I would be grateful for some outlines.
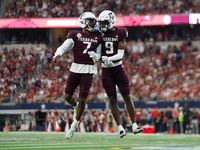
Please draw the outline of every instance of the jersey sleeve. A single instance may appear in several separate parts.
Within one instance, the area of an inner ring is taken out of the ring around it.
[[[75,30],[74,32],[73,30],[69,32],[67,36],[67,40],[68,39],[72,38],[75,42],[76,36]]]
[[[119,41],[123,40],[124,38],[128,37],[128,32],[126,28],[122,28],[120,32],[120,37]]]

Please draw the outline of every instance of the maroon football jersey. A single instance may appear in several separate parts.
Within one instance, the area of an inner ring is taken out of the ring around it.
[[[114,55],[118,53],[118,45],[119,41],[120,41],[127,37],[128,36],[128,32],[126,28],[117,28],[117,26],[113,32],[109,32],[103,33],[103,37],[102,50],[102,56],[107,56],[109,57]]]
[[[74,30],[70,31],[67,37],[68,39],[71,38],[72,38],[75,43],[73,49],[74,59],[74,63],[83,64],[88,64],[93,65],[94,63],[94,62],[89,56],[87,53],[90,51],[92,51],[96,52],[96,48],[102,43],[102,38],[99,32],[90,32],[90,34],[88,35],[85,33],[81,31],[77,31]]]

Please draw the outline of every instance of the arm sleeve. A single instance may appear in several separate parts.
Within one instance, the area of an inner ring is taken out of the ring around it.
[[[122,59],[124,54],[124,50],[122,49],[118,49],[118,53],[110,57],[109,56],[110,61],[114,61]]]
[[[101,45],[100,43],[96,50],[96,61],[100,60],[101,56]]]
[[[116,61],[122,59],[124,55],[124,49],[118,49],[118,50],[117,54],[114,55],[110,57],[109,58],[110,61]],[[126,28],[122,28],[120,32],[119,41],[121,41],[128,36],[128,32]]]
[[[68,38],[70,39],[65,40],[63,44],[59,47],[57,49],[55,53],[56,54],[60,54],[61,55],[66,52],[67,52],[73,48],[74,46],[74,42],[72,38]]]

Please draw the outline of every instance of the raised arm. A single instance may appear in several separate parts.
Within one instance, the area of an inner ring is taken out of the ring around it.
[[[73,48],[74,47],[74,43],[73,39],[70,38],[70,39],[65,40],[63,44],[59,47],[57,49],[53,57],[53,61],[61,56],[66,52],[67,52]]]

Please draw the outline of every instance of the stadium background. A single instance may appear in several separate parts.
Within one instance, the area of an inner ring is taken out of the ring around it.
[[[16,124],[18,128],[23,120],[30,121],[30,113],[34,110],[40,114],[39,117],[43,122],[45,120],[44,115],[49,108],[52,112],[56,106],[59,111],[67,110],[71,107],[62,100],[63,87],[67,78],[68,70],[71,63],[72,53],[65,54],[66,58],[61,58],[58,62],[54,63],[50,60],[56,49],[65,39],[69,31],[74,29],[79,30],[81,28],[64,27],[42,27],[34,26],[33,28],[27,27],[24,28],[15,26],[2,26],[4,19],[24,19],[30,23],[29,18],[56,18],[59,20],[65,18],[76,18],[80,15],[81,11],[93,11],[97,17],[101,10],[110,9],[114,11],[118,17],[122,18],[126,16],[133,18],[142,17],[135,21],[133,20],[125,25],[129,31],[129,35],[127,41],[126,53],[124,59],[124,64],[130,76],[132,97],[136,108],[140,107],[144,110],[158,106],[159,110],[164,110],[170,105],[172,109],[177,101],[182,108],[187,101],[191,110],[194,107],[200,108],[200,67],[200,54],[199,50],[200,46],[200,28],[199,22],[200,13],[198,15],[199,1],[167,1],[159,7],[155,2],[162,3],[162,0],[155,1],[150,5],[149,1],[134,1],[129,0],[107,1],[100,0],[83,2],[74,0],[72,1],[59,0],[35,1],[31,2],[27,1],[15,0],[11,1],[1,0],[0,41],[1,76],[0,87],[1,91],[0,104],[0,131],[5,125],[5,118],[8,114],[12,115],[12,119],[16,120]],[[104,109],[109,110],[109,106],[100,81],[100,76],[96,76],[87,101],[87,109],[98,110]],[[150,20],[155,16],[163,15],[168,14],[172,19],[175,14],[177,18],[184,15],[186,19],[181,21],[156,23],[161,20]],[[52,89],[49,83],[53,83],[52,93],[47,96],[40,94],[40,89]],[[119,93],[119,106],[121,110],[126,109]],[[195,13],[195,21],[191,23],[189,15]],[[44,123],[39,123],[37,130],[44,130]],[[139,25],[145,17],[145,25]],[[144,65],[146,62],[151,69],[147,70],[148,67]],[[48,81],[43,80],[48,79]]]

